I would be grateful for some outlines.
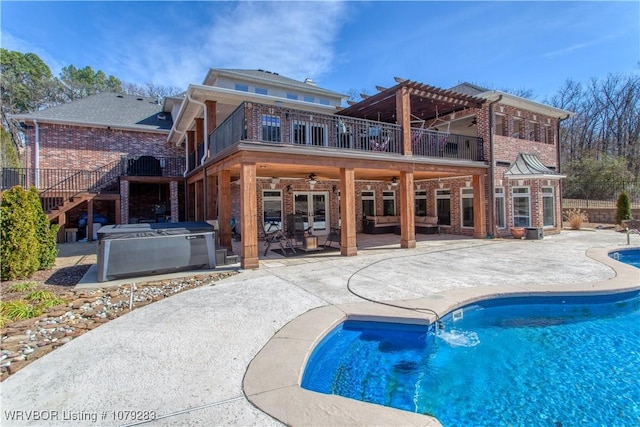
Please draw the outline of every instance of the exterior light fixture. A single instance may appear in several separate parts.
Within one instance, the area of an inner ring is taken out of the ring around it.
[[[397,177],[393,177],[391,180],[391,185],[395,187],[396,186],[398,185],[398,181]]]

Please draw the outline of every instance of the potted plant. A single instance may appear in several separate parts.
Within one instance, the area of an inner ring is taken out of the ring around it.
[[[525,234],[525,228],[523,227],[511,227],[510,230],[512,235],[514,239],[520,239],[524,238]]]

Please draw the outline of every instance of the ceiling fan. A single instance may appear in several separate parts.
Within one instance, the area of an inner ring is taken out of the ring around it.
[[[312,173],[308,175],[307,182],[312,185],[314,185],[317,183],[316,176],[318,176],[314,173]]]
[[[471,126],[477,125],[477,118],[474,117],[471,122],[468,126],[469,127],[473,127]]]

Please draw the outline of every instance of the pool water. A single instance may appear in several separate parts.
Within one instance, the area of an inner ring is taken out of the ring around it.
[[[443,319],[443,328],[437,332],[426,326],[374,322],[347,321],[332,331],[314,350],[305,369],[302,388],[435,416],[444,426],[636,426],[640,421],[640,291],[616,296],[508,298],[490,300],[455,311]]]
[[[624,263],[640,268],[640,248],[628,249],[613,252],[609,253],[610,257]]]

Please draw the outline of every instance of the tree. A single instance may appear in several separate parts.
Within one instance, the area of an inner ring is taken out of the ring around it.
[[[630,181],[634,179],[633,175],[627,168],[627,159],[621,156],[614,157],[604,154],[599,160],[593,157],[584,157],[566,164],[563,171],[568,175],[563,185],[563,197],[568,198],[573,198],[597,200],[611,200],[615,198],[616,190],[614,184],[618,182]]]
[[[175,86],[168,86],[158,85],[147,81],[144,86],[134,83],[123,83],[123,89],[124,93],[131,95],[150,97],[159,97],[163,98],[180,94],[184,90]]]
[[[621,224],[623,221],[632,219],[631,203],[629,197],[627,193],[623,191],[620,194],[617,200],[616,224]]]
[[[64,93],[67,101],[71,101],[99,93],[104,92],[115,92],[119,93],[123,91],[122,82],[112,75],[108,76],[101,70],[95,71],[89,66],[82,68],[76,68],[73,64],[63,68],[60,74],[60,80],[64,86]]]
[[[25,278],[37,271],[39,266],[38,249],[39,245],[36,227],[34,220],[34,207],[27,194],[22,187],[17,186],[3,193],[2,201],[0,205],[0,231],[1,235],[0,246],[0,266],[1,278],[5,280],[20,278]]]
[[[38,259],[38,268],[42,270],[52,268],[55,264],[55,260],[58,254],[56,243],[59,226],[55,224],[52,224],[44,212],[42,206],[38,192],[35,187],[31,187],[28,192],[28,197],[33,209],[33,220],[38,241],[38,249],[37,253]]]
[[[18,153],[15,146],[11,140],[11,136],[4,128],[0,127],[0,167],[5,168],[20,168],[20,163]]]

